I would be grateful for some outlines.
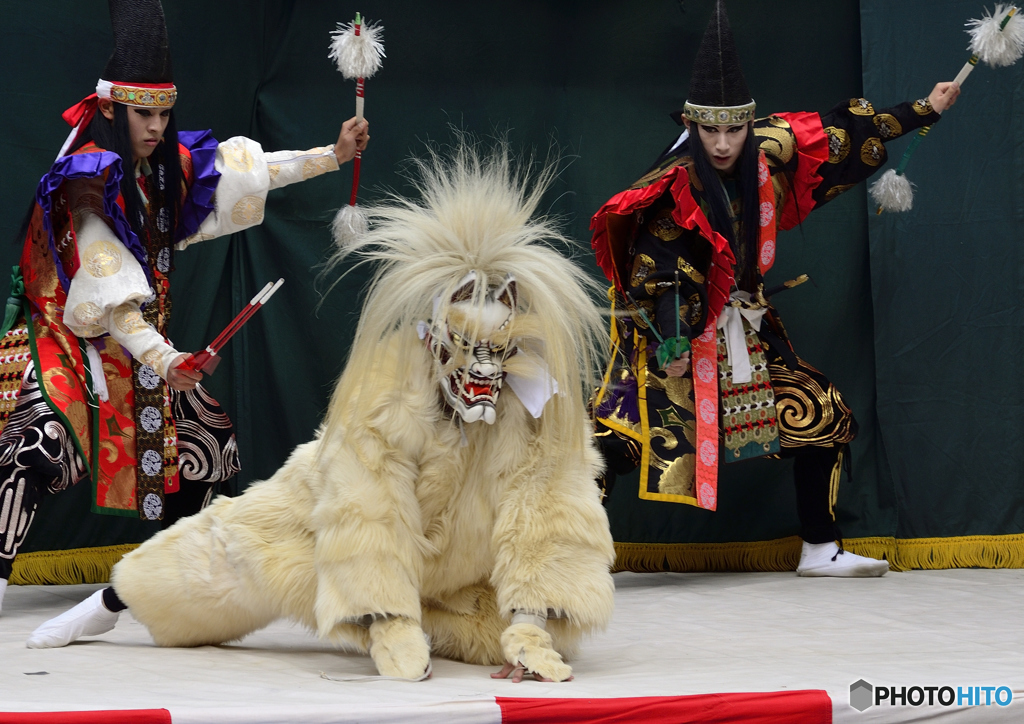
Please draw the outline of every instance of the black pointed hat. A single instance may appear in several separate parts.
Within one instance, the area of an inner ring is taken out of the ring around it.
[[[109,0],[109,10],[114,33],[115,49],[103,70],[102,78],[116,84],[166,84],[172,82],[172,67],[165,19],[160,0]]]
[[[681,114],[693,122],[721,125],[731,125],[745,123],[754,119],[755,105],[743,75],[723,0],[716,0],[716,6],[702,40],[694,65],[688,97]]]

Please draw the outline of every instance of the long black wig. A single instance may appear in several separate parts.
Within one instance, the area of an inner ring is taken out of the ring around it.
[[[747,124],[748,132],[736,169],[737,186],[741,201],[741,215],[738,234],[734,233],[728,198],[718,172],[707,156],[700,134],[700,123],[690,122],[690,147],[695,169],[703,187],[703,193],[710,210],[710,221],[712,228],[728,240],[737,260],[736,273],[736,285],[743,290],[755,292],[758,279],[758,247],[760,231],[760,219],[758,173],[758,147],[751,122]]]
[[[90,124],[70,148],[68,154],[93,141],[101,149],[115,153],[121,158],[122,177],[120,182],[121,194],[125,204],[125,213],[132,230],[141,237],[158,221],[146,214],[145,206],[136,185],[136,175],[128,123],[128,113],[133,111],[121,103],[113,103],[114,119],[109,121],[98,111]],[[169,114],[169,120],[163,135],[163,140],[148,159],[158,194],[157,198],[163,198],[167,216],[161,223],[168,230],[175,230],[181,202],[182,175],[175,118],[173,108]],[[158,108],[150,112],[161,112]]]

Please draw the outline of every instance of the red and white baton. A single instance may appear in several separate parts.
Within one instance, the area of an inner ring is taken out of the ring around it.
[[[215,339],[215,340],[202,351],[189,355],[180,367],[184,369],[212,374],[220,362],[219,352],[234,334],[238,332],[284,283],[284,279],[280,278],[277,282],[268,282],[236,316]]]

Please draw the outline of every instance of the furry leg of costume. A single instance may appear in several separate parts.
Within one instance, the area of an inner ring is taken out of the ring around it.
[[[426,636],[418,623],[406,617],[397,617],[374,621],[368,630],[371,642],[370,654],[379,672],[383,676],[407,679],[417,679],[423,676],[430,663],[430,648]]]
[[[270,480],[251,486],[242,497],[216,499],[210,506],[157,535],[116,565],[110,579],[119,596],[130,608],[134,617],[148,628],[156,643],[162,646],[196,646],[217,644],[239,639],[284,616],[315,628],[313,609],[316,587],[313,557],[315,542],[309,525],[313,504],[308,492],[303,495],[302,482],[312,476],[316,443],[300,446]]]
[[[35,649],[63,647],[84,636],[97,636],[113,629],[119,617],[119,613],[108,611],[103,604],[103,591],[99,590],[71,609],[39,626],[30,636],[26,643],[27,647]]]

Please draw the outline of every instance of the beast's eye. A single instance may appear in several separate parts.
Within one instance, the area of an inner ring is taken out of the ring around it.
[[[474,345],[468,340],[454,331],[449,330],[449,336],[451,340],[455,345],[460,347],[465,350],[471,349]]]

